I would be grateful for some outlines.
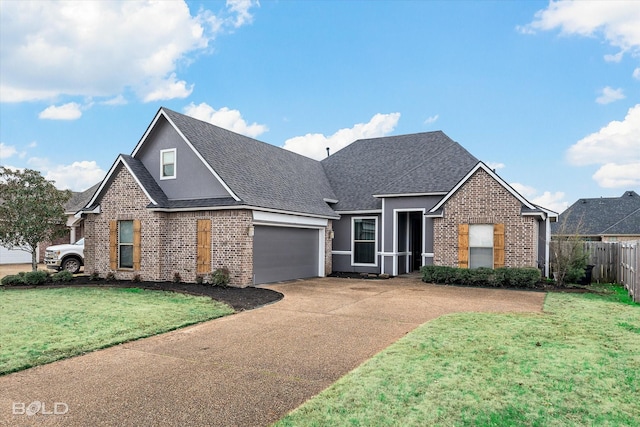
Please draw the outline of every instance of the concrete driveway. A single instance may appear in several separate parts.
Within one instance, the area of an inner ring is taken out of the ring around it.
[[[278,284],[268,287],[284,294],[286,298],[274,304],[168,333],[0,377],[0,425],[111,426],[262,426],[274,422],[360,364],[422,323],[451,312],[541,312],[545,294],[538,292],[463,288],[422,284],[417,276],[396,278],[384,281],[322,278]]]

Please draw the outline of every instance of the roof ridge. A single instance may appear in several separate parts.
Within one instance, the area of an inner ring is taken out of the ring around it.
[[[607,227],[598,234],[603,234],[607,231],[611,229],[617,225],[624,221],[628,218],[637,213],[640,212],[640,208],[637,208],[637,209],[633,211],[626,215],[618,221],[614,223]]]

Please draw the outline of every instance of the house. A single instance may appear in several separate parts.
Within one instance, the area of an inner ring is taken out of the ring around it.
[[[634,191],[626,191],[622,196],[615,198],[584,198],[577,201],[561,214],[558,221],[552,228],[552,234],[554,238],[558,238],[570,236],[578,236],[583,240],[610,242],[621,241],[640,240],[640,196]]]
[[[412,271],[423,265],[542,267],[548,273],[548,245],[551,222],[557,215],[527,201],[490,169],[441,131],[359,140],[319,162],[269,144],[245,137],[162,107],[130,155],[120,154],[82,212],[85,219],[85,272],[110,273],[121,279],[171,280],[177,273],[185,282],[223,266],[230,270],[232,284],[239,286],[326,275],[334,271],[399,274]]]

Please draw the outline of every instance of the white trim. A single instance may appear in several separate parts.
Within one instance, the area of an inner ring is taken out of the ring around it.
[[[211,206],[195,207],[173,208],[164,208],[160,207],[156,208],[152,207],[147,209],[156,212],[177,212],[206,211],[229,210],[251,210],[256,211],[280,213],[288,215],[298,215],[298,213],[274,209],[253,206],[251,205],[234,205],[232,206],[227,205],[223,206]],[[333,220],[336,220],[340,218],[313,214],[304,214],[304,216],[312,218],[321,218]]]
[[[325,248],[325,235],[326,229],[323,227],[318,229],[318,277],[325,277],[325,259],[326,255]]]
[[[139,142],[132,152],[131,156],[134,157],[140,149],[155,126],[160,116],[164,117],[188,146],[205,166],[213,175],[234,200],[239,201],[241,200],[231,189],[210,165],[195,148],[164,111],[161,107],[156,116]]]
[[[382,201],[381,224],[381,257],[380,261],[381,263],[381,271],[380,269],[381,274],[385,274],[385,262],[386,264],[385,255],[385,245],[386,241],[385,230],[385,217],[386,209],[385,204],[386,206],[386,201],[383,197]]]
[[[426,193],[410,193],[388,194],[374,194],[373,197],[378,198],[386,198],[407,197],[413,197],[436,196],[442,196],[447,194],[447,192],[428,192]]]
[[[332,255],[351,255],[352,253],[352,251],[332,250]]]
[[[379,236],[378,227],[379,225],[378,216],[355,216],[351,218],[351,266],[374,267],[378,267],[378,250]],[[366,220],[374,219],[374,228],[375,232],[374,243],[374,263],[357,263],[354,261],[355,251],[355,219]]]
[[[550,272],[550,251],[551,229],[551,217],[547,217],[545,220],[545,277],[549,278]]]
[[[262,224],[266,225],[285,224],[295,226],[327,227],[328,223],[328,219],[324,218],[313,218],[295,215],[290,215],[272,212],[252,211],[254,224]]]
[[[157,205],[157,203],[149,194],[144,186],[140,182],[137,177],[130,168],[121,155],[119,155],[105,177],[97,191],[95,192],[93,197],[85,207],[92,206],[96,200],[103,190],[106,185],[109,181],[119,163],[122,163],[127,170],[148,199],[152,204]],[[95,211],[90,213],[96,213]]]
[[[177,175],[177,148],[172,148],[170,149],[166,149],[160,150],[160,169],[159,180],[165,180],[176,179]],[[172,176],[164,176],[164,165],[163,161],[164,153],[168,153],[173,152],[174,159],[173,160],[173,168],[174,168]]]
[[[337,199],[323,198],[323,201],[330,204],[334,204],[338,203],[338,200]]]
[[[337,214],[342,215],[363,215],[378,214],[383,213],[383,209],[376,209],[372,210],[364,210],[344,211],[335,211]]]
[[[423,253],[420,255],[424,258],[432,258],[434,257],[434,253]]]
[[[492,170],[482,162],[480,161],[445,195],[429,212],[430,213],[436,212],[474,175],[477,170],[482,169],[486,172],[495,180],[508,191],[518,200],[529,209],[539,209],[538,207],[532,204],[523,197],[503,180]]]

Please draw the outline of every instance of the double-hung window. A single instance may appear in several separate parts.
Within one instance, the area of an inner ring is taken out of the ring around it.
[[[377,247],[377,217],[355,217],[352,221],[352,265],[377,265],[376,249]]]
[[[133,262],[134,232],[133,221],[129,220],[119,221],[118,226],[118,268],[133,268]]]
[[[494,268],[494,224],[469,224],[469,268],[476,268],[481,267]]]
[[[176,149],[160,150],[160,179],[172,179],[176,178]]]

